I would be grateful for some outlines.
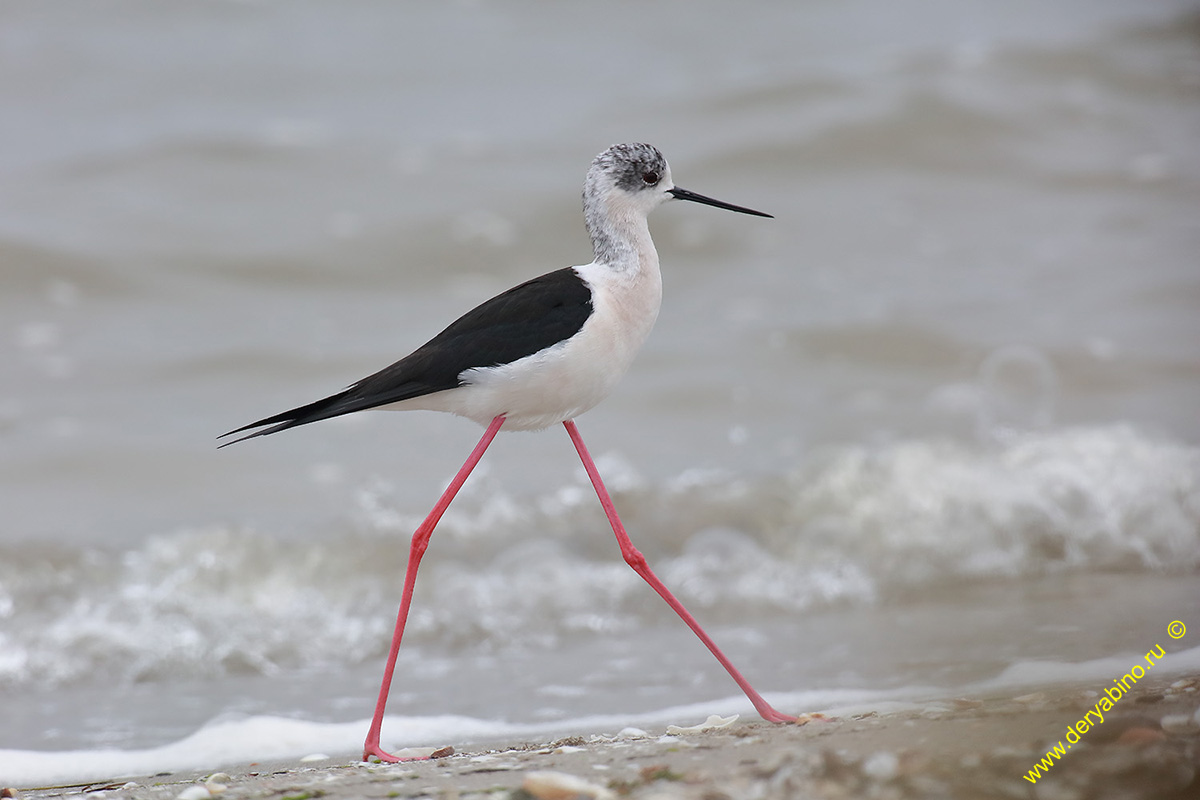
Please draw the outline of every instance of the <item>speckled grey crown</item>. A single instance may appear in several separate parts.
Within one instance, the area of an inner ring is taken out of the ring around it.
[[[645,186],[643,175],[653,173],[661,176],[666,168],[666,160],[658,149],[651,145],[643,143],[627,143],[614,145],[596,156],[588,173],[595,171],[611,176],[614,184],[627,191],[635,191]]]

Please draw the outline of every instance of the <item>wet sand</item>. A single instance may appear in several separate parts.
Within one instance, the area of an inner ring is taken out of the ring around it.
[[[795,726],[737,721],[722,727],[670,734],[661,729],[577,736],[550,742],[514,742],[456,746],[454,754],[398,764],[365,764],[342,757],[290,762],[249,764],[212,774],[165,774],[80,786],[14,790],[7,795],[28,798],[87,797],[201,800],[207,797],[297,800],[367,798],[489,798],[500,800],[599,798],[714,800],[749,798],[1174,798],[1200,798],[1200,675],[1140,681],[1033,784],[1027,774],[1066,733],[1102,696],[1096,686],[1058,686],[1016,697],[1005,695],[946,698],[900,709],[841,714]]]

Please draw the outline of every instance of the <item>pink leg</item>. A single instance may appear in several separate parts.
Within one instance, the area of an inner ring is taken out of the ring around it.
[[[563,423],[581,459],[616,536],[624,559],[670,606],[710,650],[747,696],[762,717],[769,722],[793,722],[796,718],[778,712],[763,699],[725,656],[692,616],[651,571],[642,553],[635,548],[618,516],[614,505],[572,419]]]
[[[395,665],[411,603],[418,568],[435,527],[454,498],[504,423],[505,417],[501,415],[494,418],[481,439],[435,506],[413,535],[403,591],[395,629],[372,722],[364,745],[363,758],[364,762],[372,755],[387,763],[402,760],[382,750],[380,742],[380,733]]]

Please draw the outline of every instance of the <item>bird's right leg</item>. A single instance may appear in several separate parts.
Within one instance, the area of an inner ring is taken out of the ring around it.
[[[364,745],[363,760],[367,761],[371,755],[387,762],[405,760],[392,755],[382,749],[380,741],[381,728],[396,661],[411,603],[418,568],[435,527],[452,501],[506,420],[503,415],[498,415],[492,421],[483,436],[435,506],[413,535],[410,550],[402,597],[395,629],[386,664],[380,691],[371,725]]]

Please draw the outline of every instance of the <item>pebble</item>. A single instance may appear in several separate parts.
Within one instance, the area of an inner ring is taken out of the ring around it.
[[[186,788],[176,796],[176,800],[205,800],[212,797],[212,793],[208,787],[203,785],[194,785]]]
[[[838,719],[834,717],[828,717],[819,712],[814,712],[810,713],[802,713],[797,715],[793,724],[800,726],[806,725],[810,722],[832,722]]]
[[[216,795],[224,792],[227,788],[227,782],[231,780],[228,774],[222,772],[218,772],[209,776],[204,782],[204,786],[208,791],[210,795]]]
[[[889,781],[897,777],[899,766],[899,759],[894,753],[886,751],[879,751],[868,757],[863,763],[861,768],[863,773],[874,780],[881,782]]]
[[[535,771],[527,773],[522,784],[522,790],[538,800],[577,800],[581,797],[587,800],[615,800],[615,794],[607,788],[596,785],[570,774],[551,771]]]
[[[1170,734],[1185,735],[1200,732],[1200,720],[1193,715],[1183,714],[1172,714],[1163,716],[1160,723],[1163,730]]]
[[[1165,739],[1165,734],[1160,730],[1144,727],[1131,727],[1122,733],[1115,741],[1119,744],[1137,746],[1142,746],[1152,744]]]

